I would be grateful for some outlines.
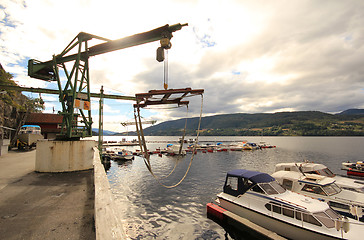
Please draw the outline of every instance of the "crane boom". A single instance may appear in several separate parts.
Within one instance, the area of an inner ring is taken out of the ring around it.
[[[181,29],[189,24],[181,24],[167,25],[145,32],[115,40],[111,40],[82,32],[75,37],[60,54],[53,56],[52,60],[43,62],[33,59],[28,60],[28,76],[47,81],[57,81],[59,92],[59,99],[62,106],[62,110],[59,114],[63,115],[62,132],[57,137],[60,139],[67,139],[71,140],[92,136],[92,126],[90,99],[91,99],[89,75],[89,66],[88,61],[89,57],[113,51],[127,48],[159,40],[161,45],[158,49],[157,61],[164,61],[160,50],[168,49],[171,47],[170,40],[173,36],[172,33]],[[89,47],[88,41],[95,38],[104,41],[103,43]],[[67,80],[66,84],[62,83],[59,72],[62,68]],[[65,63],[69,63],[74,63],[69,72]]]
[[[42,80],[51,81],[56,81],[55,77],[55,73],[53,70],[53,65],[55,60],[59,64],[68,62],[73,61],[80,57],[82,59],[106,53],[139,45],[160,40],[164,38],[172,39],[172,33],[181,29],[183,27],[188,25],[186,24],[176,24],[171,26],[167,25],[163,26],[147,32],[137,34],[123,38],[115,40],[108,40],[107,42],[96,45],[88,48],[87,50],[80,53],[65,56],[65,54],[69,52],[67,48],[61,54],[57,55],[54,59],[44,62],[39,61],[31,58],[28,62],[28,76],[35,78]],[[75,38],[80,38],[86,40],[91,40],[92,38],[96,38],[104,40],[107,39],[99,37],[86,33],[82,32]]]

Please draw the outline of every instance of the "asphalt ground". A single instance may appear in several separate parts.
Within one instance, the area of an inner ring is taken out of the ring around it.
[[[95,239],[94,218],[94,180],[93,170],[64,173],[39,173],[34,171],[36,150],[26,152],[18,151],[11,151],[7,154],[0,156],[0,239],[8,240],[17,239],[25,239],[29,240],[42,239]]]

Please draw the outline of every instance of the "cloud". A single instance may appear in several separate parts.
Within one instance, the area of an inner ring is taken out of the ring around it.
[[[182,88],[187,87],[205,89],[203,110],[206,115],[241,112],[270,112],[292,110],[317,110],[327,112],[338,112],[346,109],[363,107],[364,51],[364,29],[361,25],[364,21],[364,2],[352,0],[345,1],[333,0],[328,4],[316,1],[240,1],[236,0],[218,1],[132,1],[126,4],[119,1],[107,0],[102,2],[94,0],[82,1],[19,1],[3,0],[0,9],[0,60],[5,69],[16,75],[15,80],[27,86],[39,85],[46,86],[46,82],[31,79],[27,76],[26,62],[29,57],[45,61],[63,50],[72,39],[81,31],[90,33],[111,39],[115,39],[150,30],[165,24],[183,23],[188,22],[189,26],[173,34],[172,47],[168,52],[168,80],[170,88]],[[130,96],[153,89],[163,89],[164,64],[155,61],[155,52],[160,43],[154,42],[143,45],[97,56],[90,58],[91,86],[93,92],[99,92],[101,84],[109,92]],[[156,109],[143,111],[145,117],[154,117],[161,121],[185,116],[185,109]],[[200,99],[195,97],[190,99],[189,116],[198,116],[200,109]],[[132,113],[131,101],[125,105],[111,107],[110,111],[119,111],[129,117]],[[169,10],[157,15],[161,5]],[[92,44],[101,43],[94,40]]]

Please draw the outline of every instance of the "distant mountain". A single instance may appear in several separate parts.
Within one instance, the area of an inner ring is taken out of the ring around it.
[[[107,130],[103,130],[103,135],[105,136],[109,136],[118,134],[118,132],[109,131]],[[97,136],[99,132],[99,129],[97,128],[92,128],[93,134],[94,132]]]
[[[315,111],[282,112],[272,113],[261,113],[251,114],[245,113],[225,114],[203,117],[201,122],[200,135],[207,136],[306,136],[364,136],[364,109],[349,109],[338,114],[332,114]],[[186,119],[177,119],[179,120],[166,121],[144,129],[144,135],[149,136],[182,136],[184,131]],[[186,135],[194,136],[196,135],[199,118],[187,118]],[[119,133],[105,130],[104,135],[124,136],[128,133]],[[136,135],[136,132],[128,132],[129,135]],[[98,128],[92,130],[98,133]]]
[[[356,135],[364,136],[364,116],[356,114],[357,115],[340,114],[336,115],[317,111],[301,111],[299,112],[258,113],[254,114],[241,113],[210,116],[202,118],[200,135],[211,136],[217,136],[221,135],[228,136],[255,136],[259,135],[272,136],[358,136]],[[179,136],[183,135],[185,123],[185,119],[177,119],[179,120],[167,121],[144,129],[144,135],[164,136],[163,135]],[[186,135],[196,135],[199,118],[189,118],[187,122]]]
[[[337,114],[339,115],[364,115],[364,109],[349,109],[347,110],[346,110],[340,113]]]

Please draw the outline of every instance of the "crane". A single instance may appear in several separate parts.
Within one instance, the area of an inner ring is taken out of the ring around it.
[[[172,33],[181,29],[189,24],[178,24],[172,25],[165,25],[147,32],[140,33],[116,40],[112,40],[83,32],[79,33],[59,55],[53,55],[51,60],[43,62],[33,59],[28,60],[28,75],[39,80],[50,81],[56,81],[58,85],[59,96],[59,100],[62,106],[62,110],[59,114],[63,115],[62,131],[57,137],[58,139],[75,140],[84,137],[92,136],[92,128],[91,107],[90,100],[91,96],[90,91],[90,79],[88,59],[93,56],[139,45],[160,40],[161,45],[157,50],[157,55],[156,59],[160,62],[164,60],[164,49],[171,48],[170,40],[173,36]],[[89,47],[88,41],[92,39],[97,39],[105,42]],[[60,72],[63,68],[63,74],[67,79],[66,85],[61,83]],[[66,67],[66,62],[68,65],[68,70]]]
[[[142,124],[151,124],[153,125],[158,121],[154,120],[148,120],[146,121],[142,121]],[[135,121],[133,122],[122,122],[121,125],[125,127],[126,126],[132,125],[136,125]]]

